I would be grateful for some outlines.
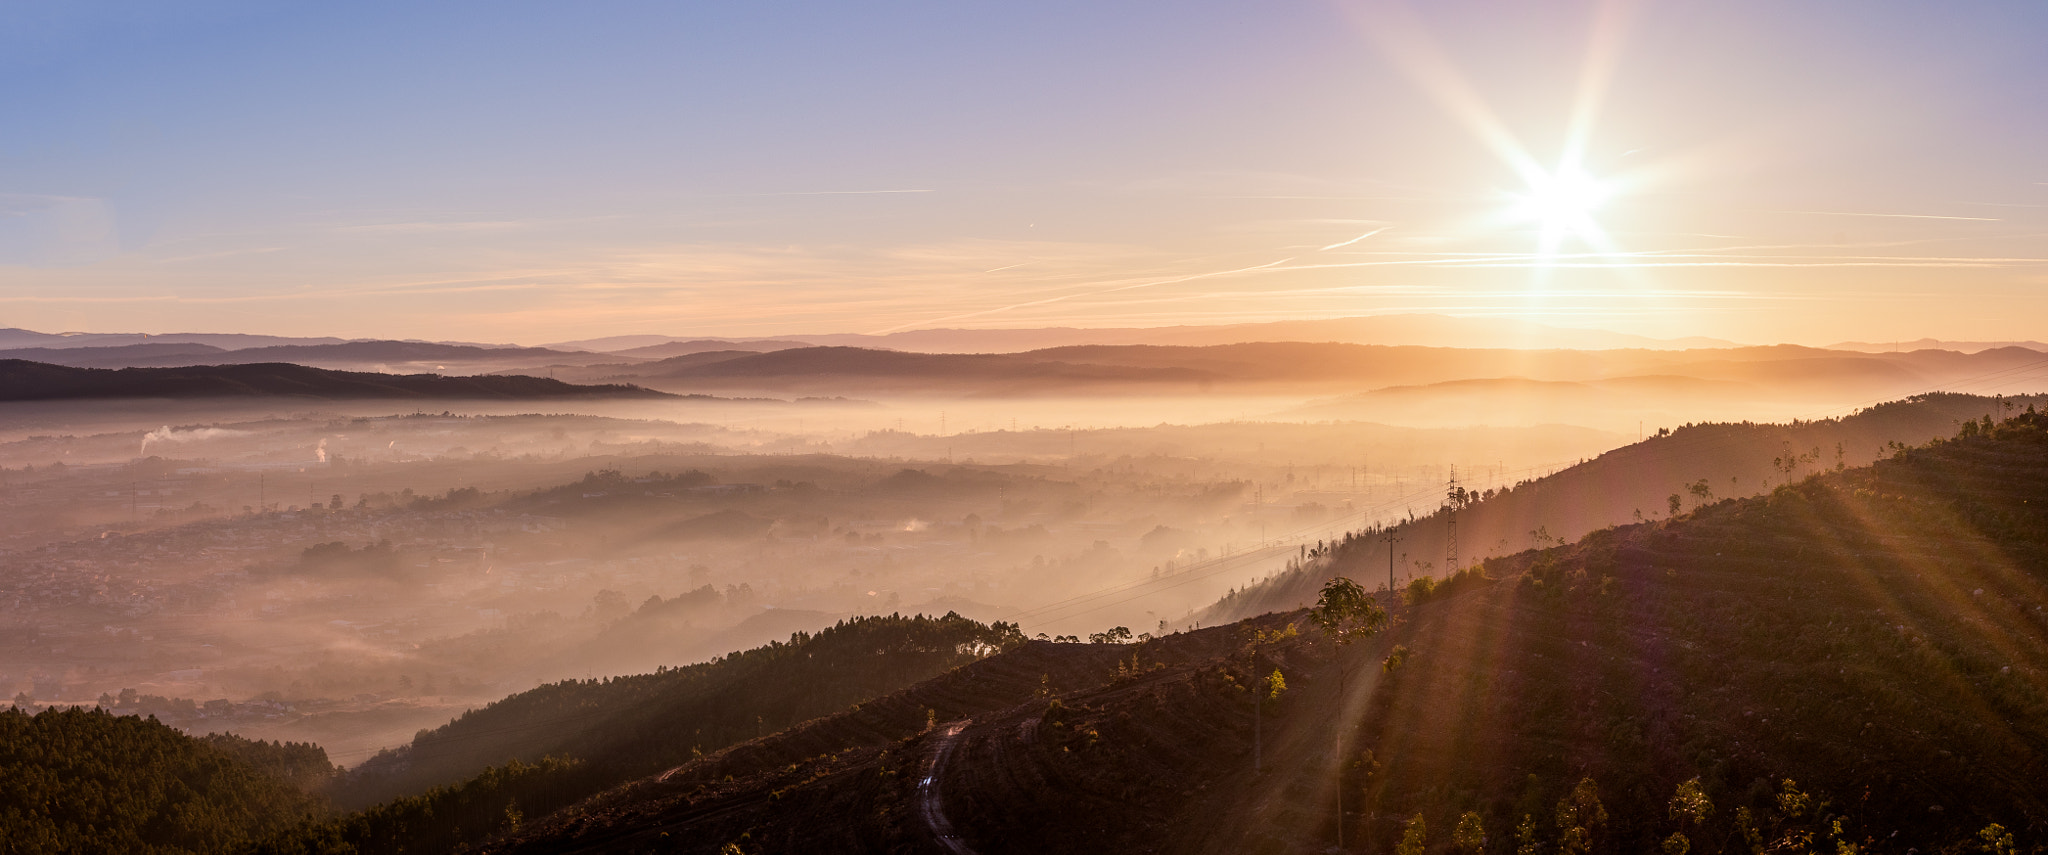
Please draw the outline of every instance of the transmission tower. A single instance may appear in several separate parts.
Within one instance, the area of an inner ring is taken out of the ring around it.
[[[1450,469],[1450,477],[1447,489],[1445,505],[1447,523],[1445,575],[1456,572],[1458,568],[1457,510],[1463,499],[1463,492],[1458,485],[1454,464]]]

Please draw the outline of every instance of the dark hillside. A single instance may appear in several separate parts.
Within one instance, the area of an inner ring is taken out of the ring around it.
[[[63,400],[125,398],[216,398],[291,397],[328,400],[355,399],[544,399],[616,397],[635,398],[670,397],[662,393],[625,385],[581,386],[528,376],[444,376],[431,374],[399,375],[328,370],[284,363],[269,363],[162,368],[79,368],[0,358],[0,401]]]
[[[515,760],[533,762],[554,755],[579,758],[613,774],[611,781],[627,780],[689,760],[694,754],[764,735],[929,678],[1021,639],[1010,625],[986,626],[954,615],[861,618],[703,663],[641,675],[548,684],[472,710],[444,726],[417,734],[409,745],[379,755],[343,776],[334,793],[342,807],[357,807],[459,781],[492,766]]]
[[[2048,830],[2048,630],[2048,420],[2028,414],[1992,431],[1903,453],[1876,466],[1813,478],[1758,498],[1718,503],[1678,521],[1597,533],[1578,544],[1489,563],[1474,592],[1419,606],[1398,639],[1413,651],[1362,720],[1358,743],[1374,753],[1350,774],[1365,797],[1358,830],[1387,848],[1398,838],[1397,820],[1417,815],[1446,832],[1463,810],[1477,810],[1489,828],[1506,831],[1534,804],[1539,820],[1577,779],[1594,778],[1613,818],[1605,833],[1618,851],[1642,851],[1673,831],[1688,831],[1703,852],[1744,848],[1738,809],[1747,808],[1767,840],[1830,814],[1842,818],[1844,842],[1877,851],[1948,850],[1990,823],[2002,823],[2039,848]],[[1662,810],[1680,783],[1696,777],[1720,812],[1699,828],[1682,829]],[[1833,799],[1771,830],[1788,778],[1806,793]]]
[[[938,851],[918,815],[917,789],[926,754],[952,721],[992,722],[976,730],[1024,740],[1019,722],[1035,722],[1050,698],[1120,697],[1158,683],[1177,685],[1238,648],[1238,628],[1215,628],[1132,645],[1031,642],[854,709],[725,750],[569,809],[484,851],[553,852],[720,852],[726,843],[744,842],[743,852]],[[1083,845],[1043,847],[1028,851],[1105,851]]]
[[[1466,494],[1456,512],[1460,565],[1465,568],[1483,559],[1573,540],[1599,528],[1670,517],[1670,497],[1678,496],[1681,512],[1719,499],[1758,495],[1814,474],[1869,463],[1907,446],[1954,434],[1960,422],[1982,418],[2006,405],[2005,413],[2048,403],[2048,397],[2030,396],[2001,399],[1938,392],[1878,405],[1843,418],[1785,424],[1725,423],[1689,425],[1508,488]],[[1371,587],[1386,588],[1389,568],[1385,529],[1364,529],[1328,545],[1301,567],[1241,591],[1199,617],[1208,624],[1312,603],[1321,582],[1332,574],[1352,577]],[[1393,527],[1396,586],[1418,576],[1443,576],[1446,572],[1448,528],[1443,485],[1434,485],[1412,495],[1414,522]]]
[[[165,360],[184,360],[186,364],[199,362],[218,361],[229,350],[202,344],[152,342],[117,346],[68,348],[62,347],[34,347],[0,350],[0,358],[22,360],[74,367],[112,368],[133,367],[139,364],[160,364]]]
[[[321,804],[286,778],[317,782],[327,759],[313,746],[267,744],[228,737],[197,740],[156,721],[93,710],[52,708],[31,716],[11,707],[0,711],[0,853],[224,853],[317,813]]]
[[[741,773],[811,755],[823,741],[885,742],[915,731],[931,705],[947,710],[968,702],[933,686],[977,671],[979,660],[1024,642],[1012,624],[983,625],[951,614],[941,617],[865,617],[698,665],[600,681],[565,681],[506,698],[432,731],[422,731],[408,747],[380,755],[342,777],[332,789],[345,807],[399,795],[358,813],[313,822],[264,842],[257,852],[446,852],[511,830],[623,782],[683,765]],[[1064,687],[1098,680],[1114,668],[1115,648],[1099,656],[1074,658],[1028,673],[1003,671],[1009,694],[1021,699],[1051,682]],[[866,705],[878,697],[943,673],[907,701]],[[857,723],[834,729],[803,721],[836,713]]]
[[[1000,692],[975,708],[929,704],[934,728],[855,728],[867,708],[729,751],[558,815],[497,848],[520,851],[743,852],[878,851],[980,853],[1071,851],[1298,853],[1327,851],[1341,832],[1350,851],[1389,852],[1410,835],[1416,852],[1449,852],[2041,852],[2048,835],[2048,559],[2048,418],[2026,414],[1860,468],[1808,477],[1759,497],[1713,503],[1677,519],[1600,531],[1575,544],[1494,559],[1450,581],[1411,585],[1389,631],[1336,657],[1299,613],[1129,645],[1030,645],[907,691],[898,700],[962,685],[1025,657],[1129,655],[1137,667],[1105,682],[1003,704]],[[1253,707],[1245,687],[1277,671],[1288,688],[1264,710],[1264,773],[1252,771]]]

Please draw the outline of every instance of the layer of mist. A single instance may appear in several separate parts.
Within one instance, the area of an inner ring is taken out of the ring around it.
[[[1502,380],[1496,352],[1477,350],[1437,364],[1403,359],[1399,377],[1425,382],[1342,391],[1346,368],[1313,383],[1245,382],[1180,393],[1118,385],[1018,396],[934,376],[919,390],[828,373],[667,390],[721,398],[456,401],[249,399],[40,401],[8,405],[0,424],[0,690],[29,705],[78,704],[152,714],[184,730],[320,743],[346,766],[478,705],[553,680],[641,673],[705,660],[861,615],[955,612],[979,620],[1016,622],[1028,636],[1080,637],[1117,626],[1154,634],[1296,603],[1310,553],[1329,559],[1341,538],[1433,518],[1454,475],[1471,496],[1465,555],[1475,559],[1625,521],[1709,473],[1713,497],[1755,493],[1804,471],[1869,460],[1886,442],[1938,435],[1996,398],[1956,399],[1926,424],[1844,435],[1843,453],[1812,427],[1770,432],[1763,445],[1801,462],[1774,476],[1762,456],[1684,458],[1648,473],[1602,455],[1686,424],[1848,416],[1863,394],[1942,372],[1958,387],[2002,392],[2028,376],[2023,353],[1920,354],[1910,366],[1729,358],[1684,353],[1526,354],[1530,376],[1682,363],[1688,374]],[[1401,581],[1440,572],[1441,541],[1422,529],[1396,560]],[[1186,368],[1199,350],[1117,351],[1093,363]],[[566,377],[576,382],[662,383],[638,374]],[[1385,553],[1360,547],[1344,560],[1384,570]],[[1205,371],[1247,371],[1214,353]],[[1578,471],[1566,497],[1547,476]]]

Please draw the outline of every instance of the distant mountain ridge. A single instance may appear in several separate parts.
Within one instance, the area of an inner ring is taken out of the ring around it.
[[[538,348],[382,340],[276,344],[229,349],[198,342],[170,342],[153,340],[146,343],[0,349],[0,357],[76,367],[107,368],[194,366],[285,362],[338,370],[374,370],[383,373],[411,373],[420,371],[461,370],[467,373],[584,365],[599,361],[638,360],[628,354],[599,354]]]
[[[327,337],[295,337],[243,334],[187,333],[159,334],[125,333],[86,333],[82,332],[46,333],[16,328],[0,328],[0,348],[37,348],[66,349],[84,347],[111,347],[144,344],[198,344],[228,350],[252,347],[294,344],[322,344],[343,343],[346,339]]]
[[[1733,342],[1705,337],[1662,339],[1603,330],[1562,328],[1505,318],[1467,318],[1433,314],[1400,314],[1312,320],[1296,320],[1237,324],[1107,328],[923,329],[881,334],[846,333],[785,335],[763,338],[731,337],[734,350],[744,343],[772,343],[788,346],[846,346],[932,353],[1000,353],[1086,345],[1165,345],[1198,346],[1283,341],[1422,346],[1600,350],[1623,348],[1664,349],[1723,348],[1740,346]],[[687,340],[679,337],[632,335],[549,344],[555,348],[653,355],[652,346]]]
[[[1129,393],[1174,394],[1245,391],[1349,395],[1387,387],[1504,379],[1612,384],[1610,397],[1627,397],[1660,386],[1693,395],[1712,387],[1718,394],[1846,403],[1901,397],[1999,373],[2037,370],[2048,364],[2040,352],[2011,347],[1966,355],[1942,350],[1889,355],[1834,351],[1788,345],[1681,351],[1636,349],[1593,351],[1389,346],[1301,342],[1261,342],[1212,346],[1080,345],[1016,353],[926,353],[834,346],[783,349],[770,352],[709,351],[638,364],[594,365],[561,373],[563,379],[634,383],[676,392],[723,394],[961,394],[1000,396]]]
[[[1888,343],[1874,343],[1858,341],[1840,342],[1826,346],[1829,349],[1881,353],[1908,352],[1919,350],[1945,350],[1966,353],[1973,353],[1994,349],[2016,347],[2039,351],[2048,352],[2048,343],[2033,340],[2021,341],[1953,341],[1928,338]]]
[[[667,398],[668,394],[627,385],[578,386],[546,378],[519,376],[446,377],[437,375],[395,375],[335,371],[283,363],[218,366],[107,369],[71,367],[0,358],[0,401],[148,398],[216,398],[295,397],[329,400],[352,399],[474,399]]]

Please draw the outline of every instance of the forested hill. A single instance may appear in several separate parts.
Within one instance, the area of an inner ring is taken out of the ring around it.
[[[1859,467],[1815,474],[1756,497],[1715,501],[1677,517],[1603,530],[1572,544],[1496,558],[1441,583],[1426,579],[1404,589],[1388,626],[1359,645],[1334,645],[1301,610],[1128,644],[1024,642],[1013,627],[946,618],[871,618],[703,665],[621,680],[565,682],[514,697],[439,732],[510,750],[574,755],[499,765],[446,788],[278,831],[311,807],[277,776],[321,771],[295,748],[209,745],[150,722],[85,712],[0,715],[0,809],[7,851],[343,853],[448,851],[745,853],[850,851],[1014,853],[1060,851],[1211,853],[1348,851],[1510,853],[2042,853],[2048,847],[2048,557],[2048,416],[2025,413]],[[838,711],[804,721],[809,705]]]
[[[843,715],[641,782],[515,831],[485,849],[512,852],[1169,852],[1580,853],[2048,853],[2048,584],[2048,418],[2024,414],[1992,428],[1772,489],[1770,496],[1720,501],[1672,519],[1602,531],[1575,544],[1498,558],[1440,585],[1422,582],[1405,592],[1389,626],[1360,645],[1334,646],[1302,611],[1128,645],[1028,644],[906,692],[977,685],[999,669],[1126,650],[1134,667],[1107,681],[995,704],[933,703],[932,724],[879,744]]]
[[[1668,517],[1719,499],[1758,495],[1820,472],[1867,464],[1907,447],[1956,434],[1961,423],[2048,406],[2048,396],[1990,397],[1936,392],[1881,404],[1842,418],[1782,424],[1720,423],[1689,425],[1510,486],[1465,493],[1455,512],[1459,567],[1526,549],[1573,541],[1596,529]],[[1366,528],[1310,550],[1310,557],[1280,575],[1236,592],[1198,617],[1205,624],[1304,606],[1331,575],[1346,575],[1377,589],[1387,587],[1390,549],[1383,537],[1393,533],[1393,573],[1398,587],[1413,577],[1446,575],[1449,523],[1443,484],[1412,494],[1414,521],[1382,528]],[[1390,516],[1410,507],[1397,501]]]
[[[156,721],[93,710],[52,708],[32,716],[11,707],[0,711],[0,853],[214,853],[235,851],[257,839],[319,814],[325,805],[314,793],[331,772],[324,753],[314,746],[255,742],[223,734],[197,740]]]
[[[684,762],[696,754],[754,738],[921,681],[1021,640],[1013,624],[985,625],[950,613],[945,616],[884,616],[852,618],[817,632],[734,653],[707,662],[638,675],[554,683],[516,694],[466,713],[442,727],[420,732],[409,745],[379,755],[345,774],[334,791],[342,807],[358,807],[460,781],[490,766],[517,760],[533,762],[552,755],[576,758],[606,770],[614,783]]]
[[[148,398],[221,398],[288,397],[328,400],[355,399],[472,399],[667,398],[668,394],[628,385],[574,385],[545,378],[509,375],[445,376],[431,374],[397,375],[329,370],[286,363],[123,369],[78,368],[12,359],[0,359],[0,401]]]

